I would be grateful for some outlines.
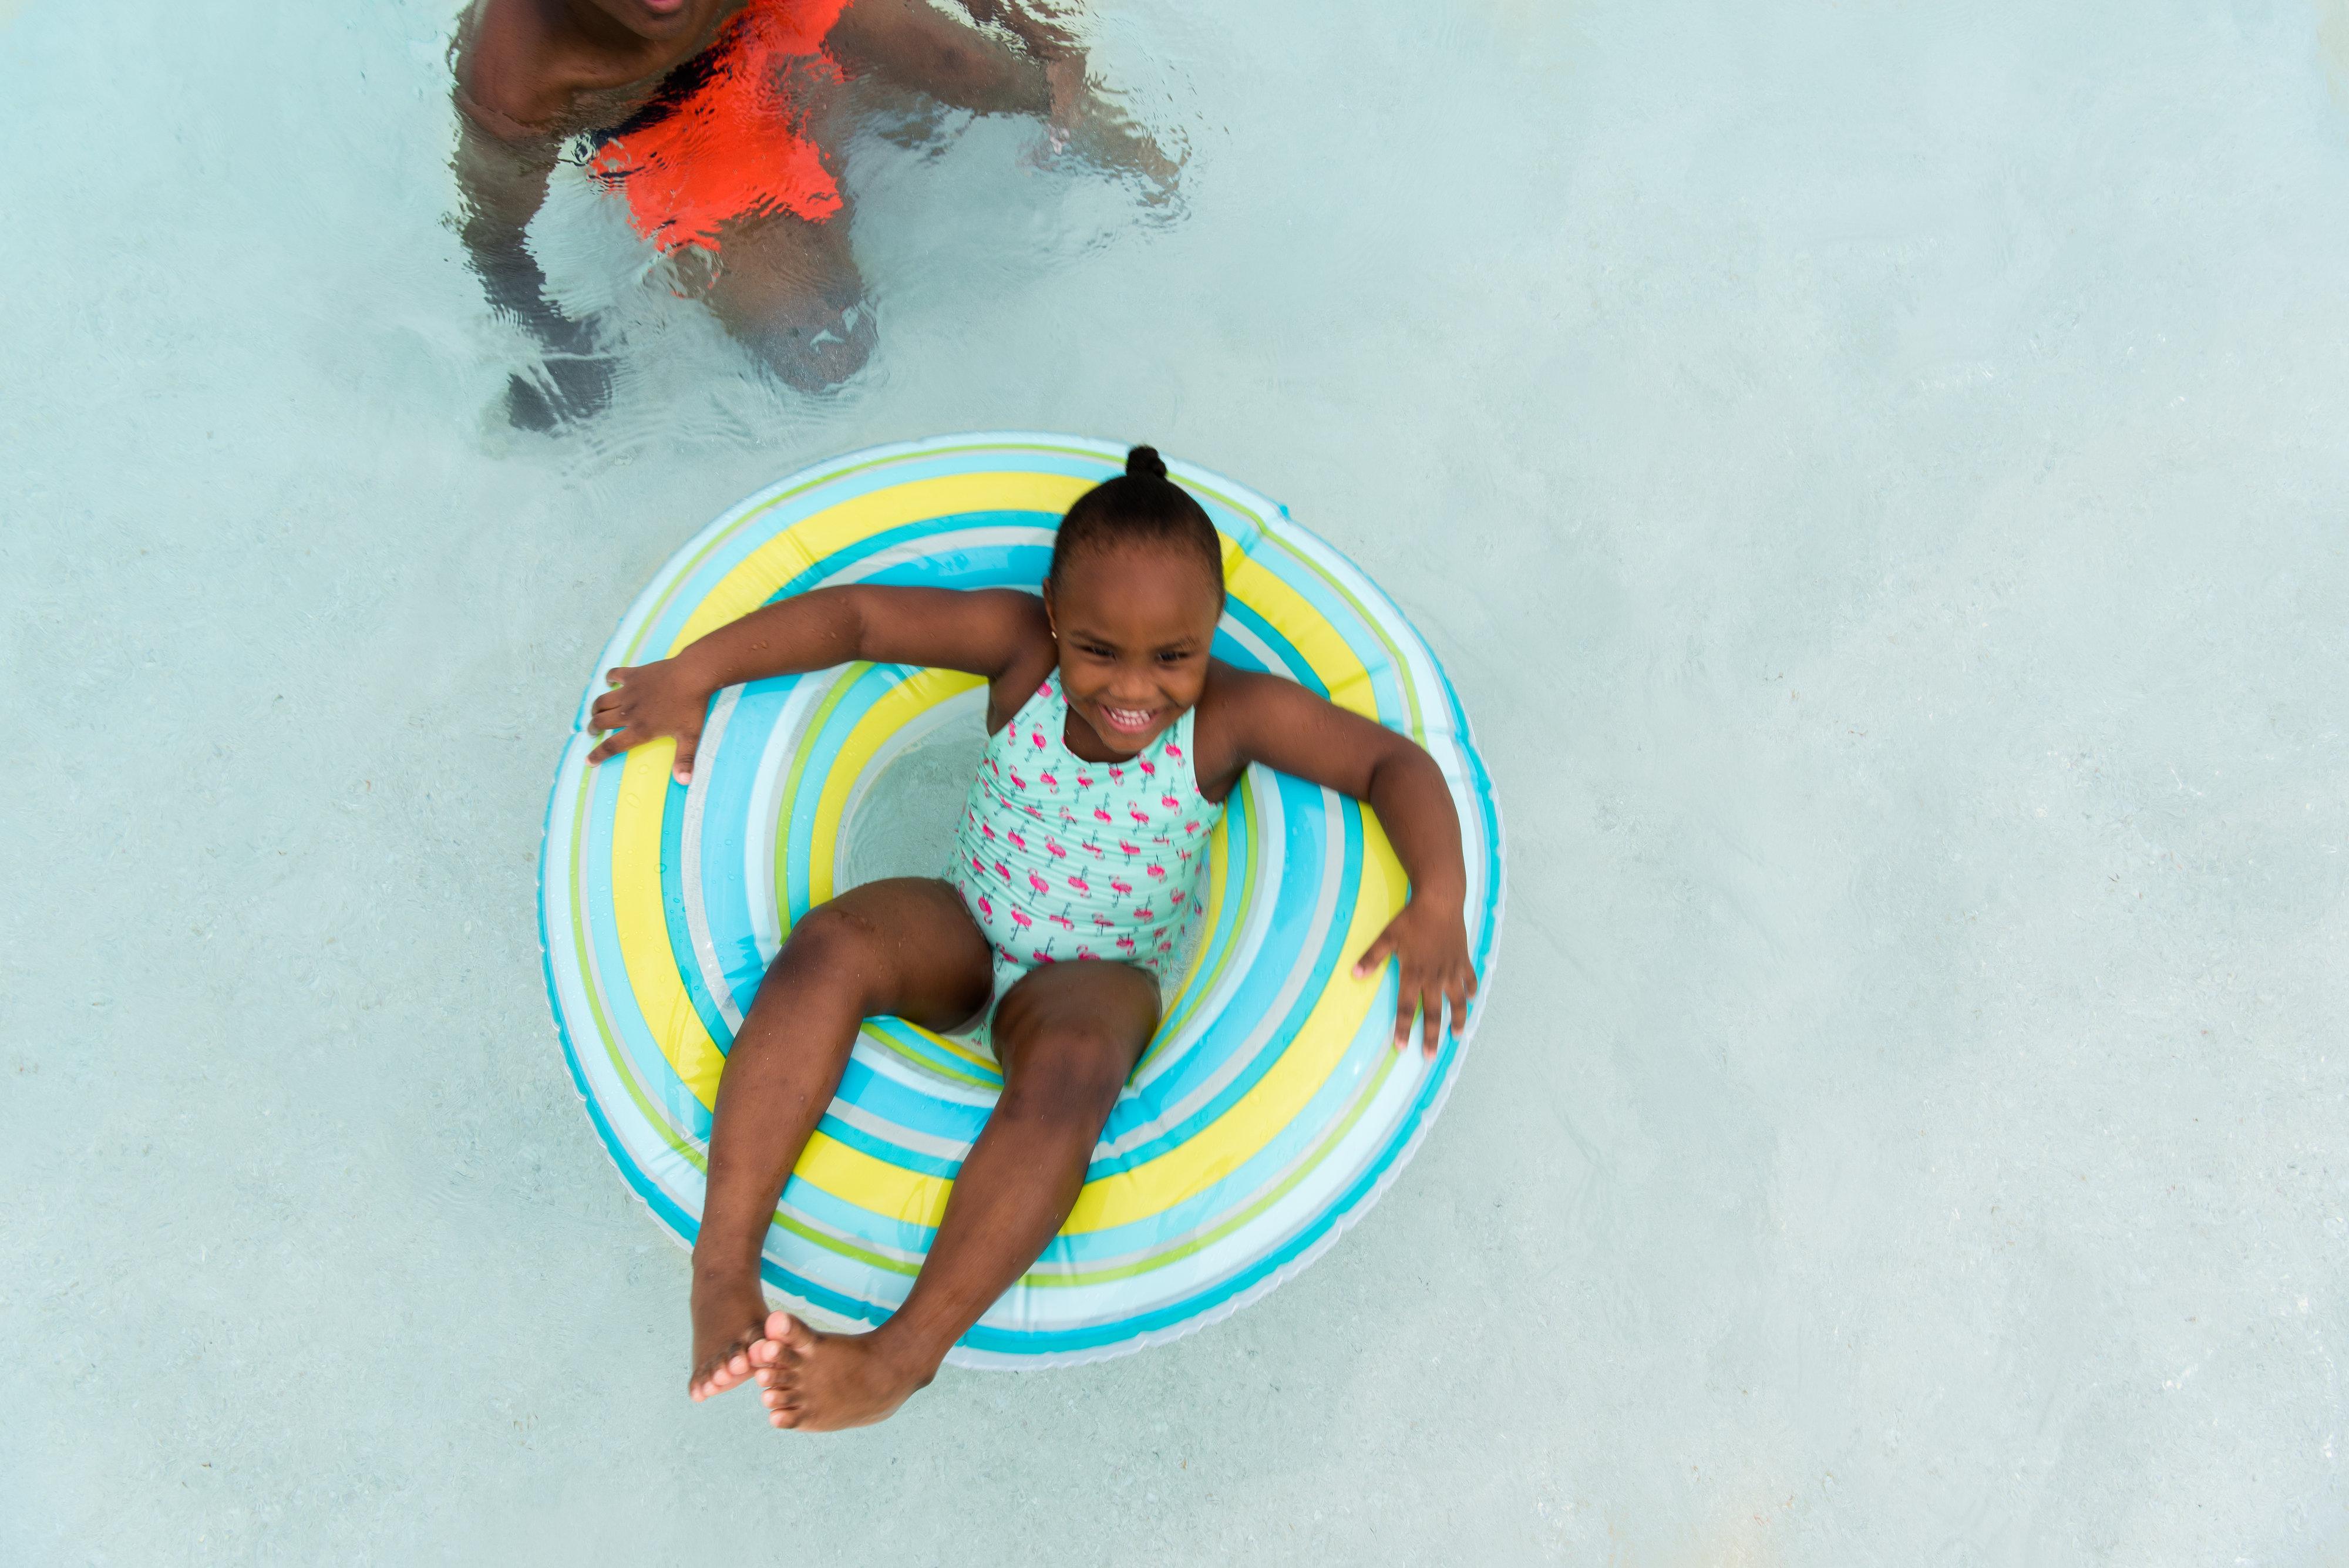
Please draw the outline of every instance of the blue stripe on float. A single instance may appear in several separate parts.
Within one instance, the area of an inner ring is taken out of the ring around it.
[[[868,1243],[917,1256],[925,1255],[935,1235],[934,1228],[900,1216],[879,1213],[854,1204],[794,1174],[788,1182],[781,1201],[816,1224]],[[834,1124],[829,1116],[820,1125],[829,1136],[834,1131]],[[794,1240],[793,1246],[813,1245]],[[941,1173],[951,1178],[953,1170]]]
[[[928,1137],[955,1140],[966,1145],[975,1142],[985,1124],[988,1108],[929,1095],[872,1069],[867,1064],[851,1057],[837,1095],[875,1119]],[[951,1176],[959,1161],[947,1162],[942,1171],[900,1160],[907,1168]],[[923,1159],[935,1160],[937,1157],[924,1155]],[[875,1157],[895,1159],[891,1154]]]
[[[835,1141],[882,1162],[899,1168],[949,1180],[957,1175],[962,1161],[912,1149],[827,1114],[819,1121],[819,1130]]]
[[[703,915],[722,974],[738,1014],[747,1012],[766,968],[756,929],[746,867],[752,805],[759,793],[759,765],[796,687],[805,677],[791,675],[754,682],[742,687],[706,785],[699,872]]]
[[[1227,794],[1223,820],[1226,831],[1226,890],[1213,925],[1203,932],[1196,967],[1199,983],[1220,982],[1223,977],[1215,973],[1220,957],[1237,939],[1246,900],[1246,890],[1232,885],[1247,861],[1251,815],[1241,796],[1247,784],[1245,776]],[[1187,982],[1165,1011],[1170,1017],[1180,1017],[1194,1006]]]
[[[1330,691],[1293,643],[1259,613],[1236,597],[1226,601],[1226,613],[1241,622],[1285,660],[1300,685],[1326,700]],[[1247,668],[1260,668],[1259,661],[1251,657],[1233,660]],[[1224,648],[1232,645],[1229,639],[1219,635],[1217,645],[1219,655]]]
[[[666,782],[658,867],[666,934],[672,961],[688,999],[706,1033],[722,1054],[730,1050],[734,1033],[709,995],[693,949],[687,918],[682,870],[682,838],[688,789],[676,782],[672,774]]]
[[[1050,556],[1049,545],[1007,545],[992,542],[950,543],[955,537],[973,531],[1009,528],[1055,530],[1059,518],[1049,513],[1010,509],[948,514],[905,524],[870,536],[820,559],[778,587],[770,603],[806,591],[877,555],[917,542],[931,541],[940,547],[882,569],[870,581],[961,587],[1033,587],[1040,585]]]

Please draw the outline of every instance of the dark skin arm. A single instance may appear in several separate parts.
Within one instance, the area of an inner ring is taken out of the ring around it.
[[[460,109],[459,146],[452,161],[461,200],[460,235],[492,304],[554,346],[580,331],[545,298],[543,274],[523,240],[527,225],[545,198],[548,180],[556,161],[558,139],[536,135],[470,100],[460,86],[456,96]]]
[[[1051,633],[1041,605],[1033,596],[1011,590],[971,590],[851,586],[816,589],[761,608],[698,639],[672,659],[609,671],[610,689],[592,707],[591,727],[613,732],[590,753],[591,764],[664,735],[677,740],[674,773],[679,784],[688,782],[710,697],[726,686],[866,659],[958,670],[990,680],[989,732],[999,730],[1056,662]]]
[[[599,350],[595,326],[566,316],[547,296],[545,275],[525,242],[526,227],[546,195],[548,178],[556,161],[557,138],[520,135],[509,140],[487,129],[497,121],[476,106],[469,107],[460,88],[460,141],[452,163],[461,199],[459,232],[492,308],[523,327],[543,349],[554,398],[517,375],[508,396],[514,419],[525,426],[546,429],[561,418],[588,413],[602,407],[608,394],[610,366]]]
[[[1043,117],[1076,152],[1105,167],[1136,169],[1164,192],[1172,185],[1179,168],[1136,124],[1089,88],[1084,53],[1071,32],[1030,8],[997,0],[963,0],[962,8],[978,27],[947,16],[924,0],[853,0],[827,36],[826,47],[852,75],[869,75],[974,113],[1024,113]],[[996,27],[1019,41],[1015,49],[981,29]]]
[[[1041,115],[1054,109],[1055,98],[1048,74],[1049,62],[1072,57],[1081,67],[1081,55],[1066,47],[1050,55],[1011,49],[971,26],[952,20],[923,0],[856,0],[844,10],[826,38],[826,47],[850,73],[874,75],[928,95],[947,105],[978,112],[1022,112]]]
[[[1203,793],[1218,799],[1234,786],[1251,762],[1339,792],[1371,806],[1411,881],[1409,900],[1354,966],[1357,977],[1370,974],[1391,955],[1399,962],[1400,987],[1393,1038],[1400,1047],[1419,1014],[1423,1053],[1432,1057],[1439,1047],[1447,1001],[1453,1033],[1459,1034],[1477,983],[1463,919],[1466,878],[1457,813],[1446,780],[1430,754],[1406,737],[1316,696],[1285,678],[1237,670],[1217,661],[1212,663],[1195,728],[1195,763]]]

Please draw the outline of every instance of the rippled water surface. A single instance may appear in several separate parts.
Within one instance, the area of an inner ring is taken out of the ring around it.
[[[562,180],[533,235],[561,298],[610,314],[624,346],[608,410],[554,437],[511,431],[496,410],[527,345],[489,314],[451,229],[446,5],[0,1],[0,644],[12,784],[0,809],[0,1561],[2321,1564],[2348,1553],[2349,1139],[2349,14],[2337,0],[2229,5],[1106,4],[1092,21],[1096,70],[1190,159],[1172,203],[1046,157],[1032,124],[992,119],[855,145],[856,256],[880,325],[864,370],[820,397],[767,381],[580,179]],[[1448,1109],[1401,1184],[1324,1262],[1259,1305],[1182,1344],[1083,1371],[1011,1376],[951,1371],[888,1427],[830,1440],[778,1437],[744,1401],[685,1401],[684,1261],[612,1174],[564,1074],[540,981],[533,895],[544,791],[594,651],[658,562],[724,504],[808,460],[884,439],[1009,426],[1148,440],[1272,493],[1378,576],[1427,631],[1464,693],[1510,819],[1512,909],[1491,1011]]]

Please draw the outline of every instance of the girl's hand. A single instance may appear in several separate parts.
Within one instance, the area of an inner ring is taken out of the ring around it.
[[[707,715],[709,691],[681,670],[673,658],[640,667],[616,667],[606,675],[611,689],[596,700],[591,711],[590,728],[612,732],[589,753],[590,765],[663,736],[673,737],[677,742],[673,771],[678,784],[690,783],[692,764]]]
[[[1415,1012],[1423,1018],[1423,1054],[1432,1059],[1439,1046],[1446,1000],[1451,1007],[1451,1032],[1456,1038],[1464,1025],[1468,1002],[1476,992],[1477,983],[1459,902],[1425,901],[1414,896],[1365,951],[1352,971],[1359,979],[1372,974],[1390,954],[1397,960],[1401,980],[1393,1044],[1400,1050],[1412,1032]]]

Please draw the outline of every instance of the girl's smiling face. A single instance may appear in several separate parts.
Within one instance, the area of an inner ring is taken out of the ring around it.
[[[1058,587],[1047,584],[1044,602],[1058,642],[1061,686],[1071,711],[1099,742],[1107,762],[1140,753],[1198,701],[1205,685],[1213,637],[1224,606],[1221,588],[1194,551],[1154,542],[1084,550],[1064,564]]]

